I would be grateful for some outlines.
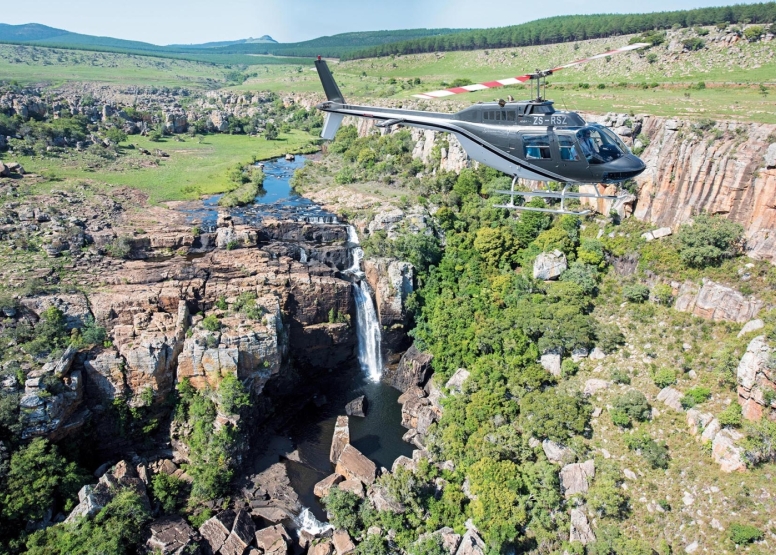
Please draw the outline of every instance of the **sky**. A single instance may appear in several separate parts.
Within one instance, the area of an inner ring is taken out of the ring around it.
[[[538,2],[511,0],[138,0],[119,2],[112,0],[35,0],[33,10],[29,2],[14,2],[3,0],[0,22],[11,24],[38,23],[74,32],[161,44],[189,44],[257,37],[267,34],[281,42],[294,42],[351,31],[452,27],[461,28],[481,28],[507,26],[545,17],[585,13],[663,11],[739,3],[754,3],[746,0],[652,0],[648,3],[605,3],[582,0],[545,0]]]

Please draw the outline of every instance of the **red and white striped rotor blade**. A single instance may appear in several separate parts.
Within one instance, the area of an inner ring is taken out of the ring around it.
[[[622,48],[612,50],[586,58],[580,59],[565,65],[554,68],[549,71],[555,72],[564,69],[570,68],[593,60],[605,58],[605,57],[642,48],[649,46],[651,46],[651,43],[636,43]]]
[[[499,80],[445,89],[419,94],[413,95],[413,97],[425,99],[432,99],[450,96],[458,94],[490,89],[510,85],[514,85],[527,82],[531,79],[532,74],[527,74],[521,76]],[[652,45],[649,43],[637,43],[625,47],[608,51],[591,57],[580,59],[565,65],[560,66],[548,71],[553,72],[573,67],[589,61],[604,58],[611,55],[634,50]]]

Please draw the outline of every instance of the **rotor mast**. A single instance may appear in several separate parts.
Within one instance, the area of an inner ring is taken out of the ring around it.
[[[553,74],[553,70],[541,70],[537,69],[535,73],[529,74],[529,78],[536,81],[536,97],[533,102],[542,102],[545,100],[542,94],[541,87],[544,86],[546,92],[546,77]]]

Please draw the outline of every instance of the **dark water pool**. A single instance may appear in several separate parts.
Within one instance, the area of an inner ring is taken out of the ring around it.
[[[295,419],[287,434],[299,454],[302,463],[287,461],[287,466],[292,484],[299,495],[302,504],[311,509],[320,520],[326,517],[318,500],[313,494],[314,485],[334,471],[334,465],[328,461],[331,441],[337,416],[345,414],[344,404],[361,395],[366,395],[368,405],[365,418],[350,416],[349,420],[351,444],[380,467],[391,468],[394,460],[400,455],[411,456],[413,447],[401,439],[406,430],[401,427],[401,406],[397,402],[400,392],[383,383],[371,381],[359,368],[343,373],[332,373],[332,378],[320,392],[326,396],[327,403],[319,408],[311,402]]]

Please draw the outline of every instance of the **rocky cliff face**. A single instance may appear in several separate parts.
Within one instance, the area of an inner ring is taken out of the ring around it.
[[[772,232],[776,223],[776,163],[766,160],[770,145],[776,142],[776,124],[743,124],[731,122],[708,123],[670,120],[645,116],[641,132],[651,141],[641,156],[647,165],[647,170],[637,178],[640,188],[634,215],[657,225],[673,227],[685,222],[702,211],[725,216],[745,226],[747,239],[747,252],[754,258],[776,261],[776,236]]]

